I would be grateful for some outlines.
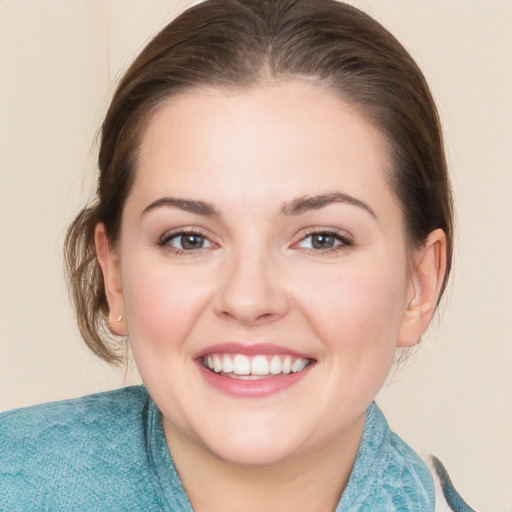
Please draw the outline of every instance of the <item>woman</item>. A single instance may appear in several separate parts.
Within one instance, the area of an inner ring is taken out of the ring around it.
[[[90,349],[107,361],[118,362],[124,346],[119,337],[128,337],[144,386],[9,413],[3,417],[1,454],[4,483],[0,504],[17,509],[210,510],[435,510],[434,483],[424,463],[389,427],[373,401],[391,366],[396,348],[415,346],[427,327],[447,281],[452,255],[452,219],[450,191],[436,109],[420,71],[399,43],[375,21],[354,8],[332,1],[211,0],[186,11],[150,42],[121,80],[102,128],[97,199],[80,213],[68,231],[66,250],[69,278],[82,334]],[[453,492],[448,485],[446,493],[455,510],[470,510]]]

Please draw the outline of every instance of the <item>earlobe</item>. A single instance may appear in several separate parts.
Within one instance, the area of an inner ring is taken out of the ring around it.
[[[103,274],[105,291],[109,307],[109,317],[108,319],[109,327],[112,333],[121,336],[126,336],[128,333],[125,318],[124,296],[123,295],[120,264],[118,256],[113,247],[106,233],[105,227],[102,223],[98,223],[95,229],[95,239],[96,255]]]
[[[435,309],[446,271],[446,237],[442,229],[435,229],[428,237],[424,245],[416,252],[411,273],[405,307],[398,335],[397,346],[402,347],[410,347],[416,344],[427,329]]]

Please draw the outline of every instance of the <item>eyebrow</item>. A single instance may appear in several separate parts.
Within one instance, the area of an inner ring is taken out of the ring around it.
[[[334,203],[343,203],[358,207],[364,210],[377,219],[377,216],[370,206],[362,201],[344,193],[335,192],[313,196],[302,196],[284,204],[280,211],[287,216],[299,215],[308,211],[320,209]]]
[[[281,209],[281,214],[288,216],[299,215],[311,210],[317,210],[334,203],[344,203],[358,207],[366,211],[377,219],[375,212],[364,202],[349,195],[338,192],[311,196],[302,196],[284,204]],[[141,216],[143,216],[152,210],[162,207],[166,207],[177,208],[190,213],[206,216],[220,216],[219,210],[211,203],[205,201],[171,197],[163,197],[151,203],[142,211]]]
[[[142,211],[141,216],[143,216],[150,211],[164,206],[168,207],[177,208],[190,213],[206,216],[219,216],[220,212],[210,203],[204,201],[170,197],[163,197],[151,203]]]

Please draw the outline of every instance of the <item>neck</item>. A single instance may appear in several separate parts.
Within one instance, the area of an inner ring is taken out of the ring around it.
[[[313,510],[334,511],[346,485],[357,454],[364,423],[364,414],[342,435],[309,452],[294,456],[273,465],[260,467],[234,465],[219,458],[185,437],[171,425],[164,421],[167,442],[171,449],[173,459],[192,506],[195,512],[210,512],[222,510],[224,512],[250,512],[263,510],[270,512],[289,510],[296,512],[309,512]]]

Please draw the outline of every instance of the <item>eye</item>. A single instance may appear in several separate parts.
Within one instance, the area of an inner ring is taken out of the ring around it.
[[[326,231],[327,232],[316,232],[308,235],[298,242],[297,246],[305,249],[323,251],[329,251],[334,250],[352,245],[351,240],[347,237],[340,234]]]
[[[190,251],[199,250],[205,248],[211,247],[214,245],[207,238],[198,233],[188,232],[180,232],[167,237],[162,240],[161,245],[169,246],[179,251]]]

